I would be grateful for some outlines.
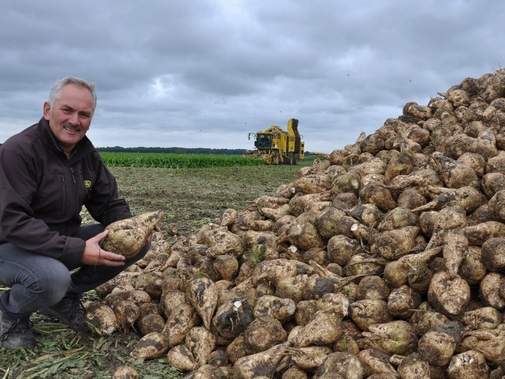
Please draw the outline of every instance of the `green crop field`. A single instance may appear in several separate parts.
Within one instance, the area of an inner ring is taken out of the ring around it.
[[[146,167],[169,168],[196,168],[215,167],[238,166],[251,166],[264,164],[261,160],[257,158],[239,155],[223,154],[197,154],[187,153],[187,154],[147,152],[100,152],[101,156],[108,166],[113,167]]]

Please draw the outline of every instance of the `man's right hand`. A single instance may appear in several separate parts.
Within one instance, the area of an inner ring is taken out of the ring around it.
[[[106,229],[104,232],[100,233],[86,241],[85,249],[83,253],[81,258],[81,262],[87,265],[100,266],[114,266],[118,267],[124,265],[125,257],[119,254],[117,254],[101,249],[99,242],[106,237],[108,232]]]

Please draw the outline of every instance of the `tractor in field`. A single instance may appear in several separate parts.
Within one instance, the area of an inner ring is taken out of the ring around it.
[[[275,124],[270,127],[255,133],[249,133],[248,138],[254,137],[256,150],[254,154],[262,158],[268,164],[289,164],[294,165],[300,160],[304,160],[304,143],[301,139],[298,129],[298,119],[288,119],[287,132]]]

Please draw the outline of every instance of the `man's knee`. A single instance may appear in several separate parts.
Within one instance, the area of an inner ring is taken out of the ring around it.
[[[32,284],[29,289],[36,295],[38,302],[40,306],[50,306],[59,302],[66,294],[71,283],[70,272],[63,263],[53,260],[50,265],[46,265],[43,270],[40,270],[37,274],[36,280]]]

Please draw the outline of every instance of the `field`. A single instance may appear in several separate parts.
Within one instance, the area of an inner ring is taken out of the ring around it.
[[[296,166],[232,166],[185,169],[121,167],[112,167],[111,170],[116,176],[122,195],[127,198],[134,213],[158,209],[166,210],[167,215],[163,228],[168,237],[175,228],[181,234],[188,234],[206,223],[216,220],[225,209],[230,207],[240,209],[259,196],[270,193],[281,184],[290,182],[302,165],[311,165],[311,160],[307,160]],[[123,363],[136,367],[144,379],[167,378],[179,378],[183,376],[167,366],[165,358],[144,363],[136,362],[129,357],[129,353],[138,338],[135,334],[123,335],[117,333],[110,338],[96,337],[86,341],[60,324],[50,322],[42,316],[35,314],[32,318],[39,342],[39,346],[31,351],[26,350],[10,351],[0,348],[0,378],[111,378],[115,368]],[[92,292],[87,295],[90,299],[96,295]]]
[[[260,159],[251,156],[247,156],[224,154],[193,154],[159,153],[114,152],[101,152],[100,154],[109,167],[145,167],[168,168],[199,168],[212,167],[239,166],[264,165]]]

